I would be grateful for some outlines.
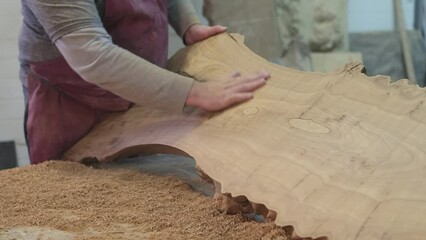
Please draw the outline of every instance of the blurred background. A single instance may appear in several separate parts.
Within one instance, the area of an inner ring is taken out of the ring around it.
[[[229,27],[229,32],[243,33],[247,45],[257,54],[275,63],[305,71],[332,72],[351,61],[361,61],[366,67],[368,75],[389,75],[393,81],[406,78],[423,87],[426,82],[426,43],[425,39],[426,25],[425,15],[426,9],[426,0],[257,0],[192,0],[202,22],[206,24],[221,24]],[[14,0],[0,0],[0,7],[0,169],[29,164],[23,131],[24,102],[18,74],[19,67],[18,58],[17,39],[21,22],[20,1]],[[170,29],[169,57],[183,46],[181,39]]]

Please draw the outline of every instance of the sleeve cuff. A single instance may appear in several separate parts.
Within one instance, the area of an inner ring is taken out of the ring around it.
[[[178,75],[178,76],[173,83],[173,93],[169,96],[170,101],[169,110],[174,113],[178,113],[180,114],[183,112],[187,98],[192,87],[194,80],[191,78],[186,77]]]
[[[168,3],[169,4],[168,11],[168,16],[169,22],[179,36],[183,38],[184,34],[191,26],[197,24],[201,24],[197,16],[194,8],[192,4],[189,0],[185,1],[179,0],[181,1],[175,0],[169,0]]]
[[[183,20],[180,25],[181,25],[180,28],[181,29],[178,33],[181,38],[184,39],[184,36],[188,29],[192,26],[197,24],[201,24],[197,16],[188,16],[188,19]]]

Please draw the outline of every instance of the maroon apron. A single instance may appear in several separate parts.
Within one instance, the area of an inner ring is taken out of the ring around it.
[[[30,160],[32,164],[40,163],[47,160],[59,159],[63,153],[81,138],[109,112],[128,110],[132,103],[83,80],[78,74],[73,71],[64,58],[60,58],[44,62],[31,63],[28,81],[28,118],[26,123],[27,137],[29,146]],[[161,67],[165,67],[167,59],[168,34],[167,9],[167,0],[105,0],[103,19],[103,24],[115,44]]]

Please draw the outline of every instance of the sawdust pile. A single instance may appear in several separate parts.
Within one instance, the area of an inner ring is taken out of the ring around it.
[[[14,169],[0,172],[0,233],[12,229],[34,226],[59,230],[63,232],[72,233],[78,239],[236,239],[287,239],[282,229],[272,225],[262,224],[247,220],[242,216],[231,216],[220,213],[215,207],[213,200],[193,191],[183,182],[171,177],[160,177],[129,170],[106,170],[94,169],[77,163],[61,162],[48,162],[40,165]]]

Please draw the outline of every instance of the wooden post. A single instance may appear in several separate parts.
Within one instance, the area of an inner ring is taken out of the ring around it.
[[[405,22],[402,7],[401,1],[399,0],[394,0],[394,4],[396,20],[398,30],[400,34],[401,41],[404,60],[406,70],[408,79],[414,83],[417,84],[415,72],[412,57],[410,44],[407,33],[405,29]]]

